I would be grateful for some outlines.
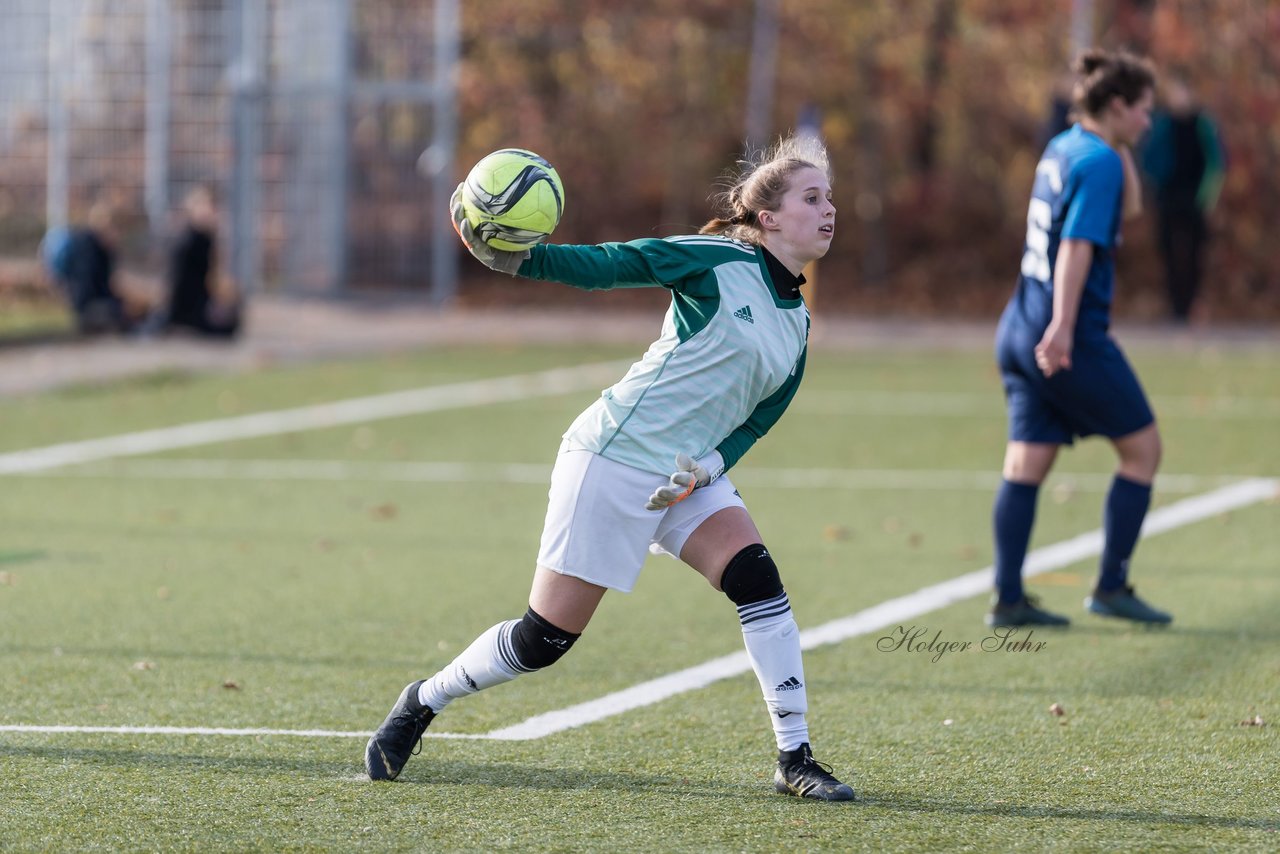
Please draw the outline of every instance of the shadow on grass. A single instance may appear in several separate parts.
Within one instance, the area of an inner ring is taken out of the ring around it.
[[[4,565],[37,561],[46,559],[50,554],[46,551],[42,550],[38,551],[0,552],[0,565]]]
[[[384,656],[313,656],[250,652],[230,652],[223,650],[197,651],[161,650],[138,647],[111,647],[67,646],[56,644],[0,644],[0,654],[30,654],[97,659],[111,659],[130,663],[140,660],[181,662],[186,661],[219,662],[230,666],[241,664],[264,664],[298,666],[318,666],[351,669],[374,667],[391,670],[401,669],[411,672],[434,669],[439,665],[420,657],[397,659]]]
[[[1001,818],[1064,819],[1088,821],[1129,822],[1136,824],[1202,826],[1220,828],[1280,831],[1280,819],[1255,817],[1235,817],[1111,809],[1100,809],[1042,806],[1025,806],[1006,804],[974,805],[885,793],[880,796],[864,796],[861,803],[867,806],[914,813],[938,813],[967,816],[987,816]]]
[[[945,674],[932,681],[874,681],[852,682],[848,686],[857,690],[881,692],[885,696],[913,696],[917,697],[963,695],[997,698],[1003,703],[1016,697],[1039,702],[1045,695],[1045,687],[1037,685],[1024,687],[1012,686],[996,678],[991,681],[977,681],[967,674],[963,677],[955,677]]]
[[[1176,614],[1173,624],[1165,626],[1135,625],[1126,621],[1090,621],[1080,633],[1102,639],[1103,643],[1119,645],[1120,655],[1098,663],[1094,673],[1101,696],[1177,696],[1206,675],[1219,675],[1232,672],[1259,673],[1269,666],[1268,652],[1280,637],[1274,618],[1274,598],[1230,599],[1226,608],[1221,601],[1212,601],[1219,609],[1208,617],[1212,622],[1196,626],[1179,624]],[[1129,640],[1159,639],[1166,644],[1147,644],[1145,656],[1126,656],[1123,644]],[[1163,649],[1163,659],[1155,662],[1148,653]],[[1181,661],[1180,667],[1164,666],[1171,660]]]
[[[33,760],[58,764],[77,763],[105,768],[143,768],[199,772],[232,773],[262,775],[286,774],[320,778],[329,778],[353,773],[357,768],[356,764],[308,758],[283,758],[260,756],[226,756],[160,752],[140,749],[72,748],[53,746],[20,746],[0,744],[0,757]]]
[[[52,344],[70,343],[84,340],[84,336],[72,329],[60,327],[49,327],[6,331],[0,334],[0,350],[13,349]]]
[[[1220,626],[1180,627],[1175,624],[1164,629],[1157,629],[1153,631],[1164,631],[1176,636],[1186,636],[1194,638],[1215,639],[1223,639],[1231,641],[1280,641],[1280,630],[1262,627],[1267,624],[1260,622],[1253,622],[1246,624],[1237,624],[1231,627]]]
[[[505,763],[481,763],[428,759],[420,759],[406,768],[405,774],[392,783],[368,781],[362,763],[364,744],[353,741],[350,760],[338,761],[306,757],[236,756],[163,752],[124,748],[119,749],[0,745],[0,759],[30,760],[63,766],[72,762],[103,769],[144,769],[185,774],[218,774],[266,777],[299,777],[381,787],[394,786],[428,787],[449,786],[477,786],[501,790],[563,791],[596,790],[647,793],[674,793],[681,797],[752,798],[759,794],[757,787],[732,785],[700,779],[689,779],[568,767],[555,769]]]
[[[1280,641],[1280,632],[1261,622],[1254,622],[1212,626],[1180,626],[1176,623],[1164,626],[1154,625],[1111,624],[1074,626],[1069,630],[1071,635],[1104,638],[1119,643],[1131,638],[1165,637],[1172,641],[1202,641],[1209,642],[1226,641],[1233,644],[1244,643],[1263,643]]]
[[[758,795],[756,788],[717,783],[702,778],[690,779],[567,767],[552,769],[502,763],[479,763],[448,761],[427,761],[418,769],[411,765],[397,783],[418,786],[481,786],[495,789],[564,790],[602,790],[644,793],[675,793],[682,797],[693,795],[717,798],[742,798]]]

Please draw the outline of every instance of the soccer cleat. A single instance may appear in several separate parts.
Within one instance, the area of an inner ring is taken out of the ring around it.
[[[1150,606],[1137,597],[1132,586],[1126,585],[1116,590],[1104,592],[1096,589],[1084,600],[1085,609],[1101,616],[1126,619],[1137,622],[1161,625],[1171,623],[1173,618],[1170,614],[1158,610]]]
[[[424,679],[407,686],[386,718],[367,744],[365,756],[366,769],[371,780],[392,780],[396,778],[410,757],[420,751],[422,737],[436,713],[418,700],[418,690]]]
[[[1040,609],[1038,601],[1035,597],[1025,595],[1020,601],[1010,604],[996,602],[986,616],[985,621],[989,627],[1017,627],[1030,625],[1039,626],[1067,626],[1070,622],[1069,618]]]
[[[830,767],[813,759],[810,746],[806,741],[793,751],[779,751],[778,767],[775,772],[775,789],[779,793],[827,801],[841,801],[852,800],[856,797],[853,788],[833,777]]]

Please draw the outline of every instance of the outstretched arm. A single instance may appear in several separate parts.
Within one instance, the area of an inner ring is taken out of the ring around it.
[[[451,215],[455,230],[470,253],[487,267],[498,272],[543,280],[556,281],[586,290],[639,287],[668,286],[694,297],[715,295],[713,289],[703,294],[695,283],[708,264],[687,246],[658,239],[642,239],[624,243],[607,243],[596,245],[537,245],[519,252],[497,250],[476,236],[467,218],[462,201],[463,185],[459,184],[451,200]]]

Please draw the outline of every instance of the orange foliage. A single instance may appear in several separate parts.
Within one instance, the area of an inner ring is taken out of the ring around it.
[[[773,127],[778,134],[792,128],[805,104],[818,107],[837,173],[838,235],[823,268],[823,307],[991,317],[1005,300],[1016,273],[1025,221],[1026,200],[1054,85],[1067,65],[1072,0],[954,0],[950,22],[935,18],[943,3],[813,1],[781,4]],[[566,182],[566,215],[556,241],[593,242],[689,232],[706,219],[712,185],[741,148],[754,6],[737,0],[652,0],[643,4],[582,0],[574,3],[462,4],[464,34],[460,83],[460,171],[495,147],[519,144],[553,161]],[[1229,158],[1227,182],[1215,218],[1204,300],[1213,317],[1280,318],[1280,254],[1274,249],[1280,202],[1280,5],[1240,0],[1204,3],[1187,0],[1097,0],[1099,44],[1146,49],[1159,65],[1178,66],[1192,74],[1207,110],[1219,122]],[[1163,312],[1162,278],[1148,220],[1129,225],[1122,255],[1119,313],[1142,317]]]

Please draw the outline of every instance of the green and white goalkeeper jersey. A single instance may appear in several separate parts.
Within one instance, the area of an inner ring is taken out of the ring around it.
[[[609,388],[573,422],[564,436],[570,448],[588,450],[629,466],[660,474],[670,473],[677,451],[697,458],[718,449],[728,469],[773,426],[792,400],[803,374],[810,317],[790,274],[762,248],[723,236],[699,235],[582,246],[548,245],[534,247],[518,273],[525,277],[557,281],[588,290],[662,285],[673,292],[660,336],[619,382]],[[784,294],[796,293],[794,300],[780,296],[774,280],[780,275],[793,281],[777,283]]]

